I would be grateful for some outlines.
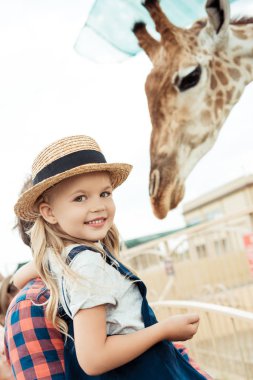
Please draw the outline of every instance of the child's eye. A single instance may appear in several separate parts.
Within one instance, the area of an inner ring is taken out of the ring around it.
[[[78,196],[73,200],[76,202],[82,202],[86,200],[86,196],[82,195]]]
[[[110,192],[106,191],[101,193],[101,197],[110,197],[112,193]]]

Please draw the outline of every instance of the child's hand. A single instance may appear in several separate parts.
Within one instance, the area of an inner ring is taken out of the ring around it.
[[[14,377],[12,375],[11,369],[8,363],[7,363],[5,355],[2,353],[0,353],[0,379],[3,380],[14,380]]]
[[[24,265],[15,272],[12,278],[13,282],[14,285],[19,289],[20,289],[28,282],[34,278],[38,277],[38,273],[35,267],[34,261],[33,260]]]
[[[160,322],[164,331],[164,339],[167,339],[171,341],[185,341],[192,338],[196,334],[199,324],[199,316],[196,314],[181,314],[170,317],[164,321]]]

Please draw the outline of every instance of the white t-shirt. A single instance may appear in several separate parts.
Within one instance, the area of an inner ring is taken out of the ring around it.
[[[72,270],[81,275],[83,278],[73,282],[73,279],[64,279],[63,284],[67,296],[67,303],[73,318],[79,310],[94,307],[100,305],[106,305],[107,335],[126,334],[142,329],[144,325],[141,313],[142,297],[139,291],[137,284],[120,274],[117,268],[117,262],[112,266],[107,263],[99,252],[94,252],[90,250],[86,250],[76,255],[70,265]],[[48,254],[50,265],[56,275],[60,291],[60,299],[64,307],[64,302],[62,294],[62,274],[55,264],[54,255],[52,251],[48,249]],[[64,255],[68,254],[76,245],[70,245],[65,250]]]

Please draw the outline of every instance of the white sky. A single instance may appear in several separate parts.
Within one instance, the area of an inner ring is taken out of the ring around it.
[[[181,205],[164,220],[158,220],[152,214],[148,196],[149,154],[149,141],[151,128],[144,90],[145,79],[151,67],[150,62],[143,53],[121,64],[99,65],[88,61],[76,54],[73,46],[85,20],[91,1],[85,0],[0,0],[0,124],[1,128],[0,151],[2,179],[0,189],[0,206],[1,252],[0,271],[7,273],[15,268],[16,263],[30,258],[30,252],[22,243],[17,233],[12,231],[15,220],[13,206],[26,176],[30,171],[33,159],[44,146],[59,138],[73,134],[88,134],[96,139],[109,162],[127,162],[134,165],[134,169],[127,182],[114,192],[117,206],[116,223],[122,236],[126,239],[168,230],[182,226]],[[253,109],[252,104],[253,86],[249,85],[241,100],[230,115],[215,146],[196,167],[187,181],[184,202],[192,199],[228,181],[245,174],[253,173],[252,137],[253,133]],[[241,0],[247,12],[253,14],[252,0]]]

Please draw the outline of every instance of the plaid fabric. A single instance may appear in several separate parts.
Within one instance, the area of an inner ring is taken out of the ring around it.
[[[43,304],[48,299],[48,293],[45,288],[43,282],[38,278],[28,283],[17,295],[12,302],[7,313],[5,325],[5,346],[6,356],[12,368],[15,379],[22,380],[65,380],[64,367],[64,344],[62,336],[45,317],[44,311],[45,305],[38,306],[34,304]]]

